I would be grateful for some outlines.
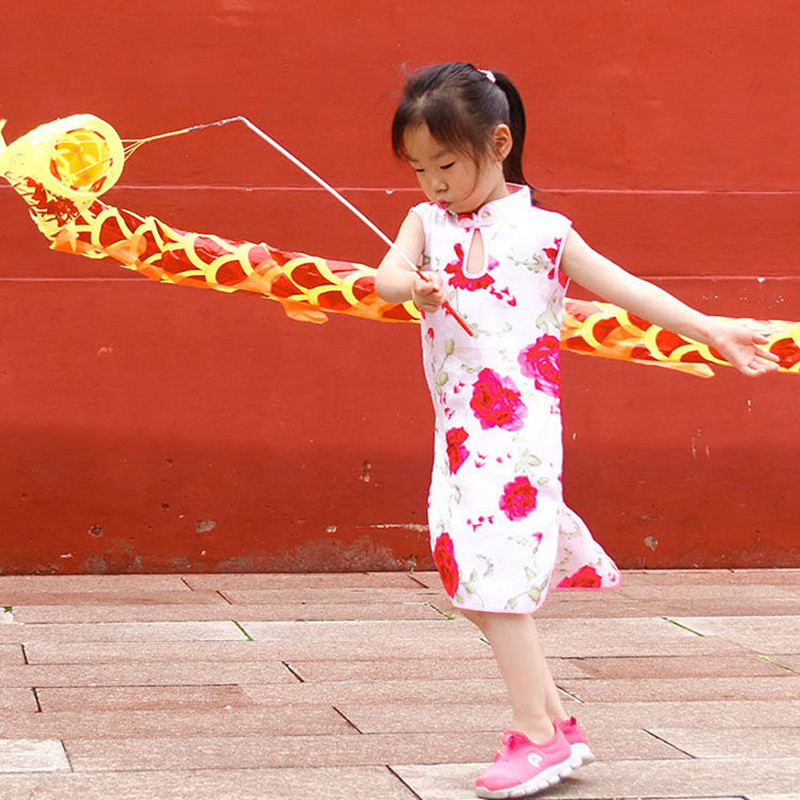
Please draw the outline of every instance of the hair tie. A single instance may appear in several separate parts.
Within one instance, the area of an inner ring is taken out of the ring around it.
[[[496,80],[495,76],[492,71],[488,70],[484,70],[483,69],[479,70],[482,74],[494,84],[496,83]]]

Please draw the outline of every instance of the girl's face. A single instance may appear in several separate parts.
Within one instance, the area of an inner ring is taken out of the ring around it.
[[[511,148],[511,133],[506,125],[498,125],[495,131],[495,152],[487,154],[479,165],[467,154],[451,150],[434,139],[425,123],[405,131],[404,148],[409,162],[415,172],[421,188],[429,200],[454,213],[469,213],[492,201],[509,194],[504,178],[502,164]]]

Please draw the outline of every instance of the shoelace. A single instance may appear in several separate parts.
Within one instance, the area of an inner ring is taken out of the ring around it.
[[[495,755],[494,760],[495,763],[499,761],[508,761],[511,757],[511,752],[518,739],[514,732],[507,732],[503,739],[503,747],[500,748]]]

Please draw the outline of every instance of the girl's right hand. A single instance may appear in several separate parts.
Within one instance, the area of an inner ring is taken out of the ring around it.
[[[422,311],[428,313],[437,311],[445,301],[445,296],[441,274],[433,272],[426,272],[424,277],[414,272],[412,286],[412,297],[414,304]]]

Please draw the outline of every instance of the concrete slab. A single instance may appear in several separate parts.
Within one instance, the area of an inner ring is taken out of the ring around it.
[[[374,573],[326,573],[310,575],[303,573],[259,574],[254,573],[240,574],[191,575],[183,576],[186,585],[195,590],[201,589],[220,590],[271,589],[288,588],[292,589],[321,588],[419,588],[422,584],[416,578],[416,574],[401,572],[378,572]]]
[[[543,619],[539,621],[539,630],[545,655],[565,658],[576,657],[631,656],[631,645],[635,641],[635,653],[640,656],[704,655],[743,652],[744,648],[740,645],[715,636],[700,636],[663,618],[652,617],[643,619],[606,619],[601,626],[594,618],[582,619]]]
[[[490,649],[470,623],[438,613],[449,609],[436,573],[382,573],[351,576],[153,576],[157,581],[71,580],[67,589],[49,577],[6,583],[6,591],[27,592],[13,616],[27,621],[0,626],[0,685],[0,739],[64,744],[77,772],[0,773],[0,800],[173,800],[355,797],[400,800],[471,798],[474,778],[490,760],[511,715]],[[559,685],[586,701],[566,700],[567,712],[578,715],[599,760],[546,796],[556,798],[639,798],[681,800],[798,800],[800,732],[798,613],[785,613],[800,595],[800,570],[625,574],[627,594],[560,593],[552,595],[538,623]],[[403,784],[404,768],[416,783]]]
[[[62,742],[58,740],[2,739],[0,743],[0,773],[59,772],[70,772],[71,768]]]
[[[36,712],[38,709],[35,696],[31,688],[2,688],[0,691],[0,712],[7,712],[11,711],[24,712]]]
[[[437,707],[445,714],[444,708],[450,704],[469,703],[476,707],[508,702],[506,689],[501,679],[497,677],[492,679],[436,680],[395,680],[362,682],[354,681],[261,685],[241,687],[252,703],[270,705],[289,703],[297,705],[302,703],[336,705],[352,703],[373,704],[386,704],[401,703],[413,708],[423,704]]]
[[[129,603],[127,598],[118,604],[107,605],[103,604],[62,605],[38,605],[20,606],[15,609],[15,617],[17,622],[29,624],[54,624],[139,623],[168,622],[202,622],[229,621],[236,616],[231,605],[220,596],[216,595],[220,603],[192,605],[186,604],[167,604],[163,605],[149,604],[138,605]]]
[[[481,658],[441,660],[413,659],[296,661],[291,661],[289,665],[294,673],[307,682],[339,681],[348,680],[363,682],[371,681],[445,678],[451,680],[463,680],[479,678],[498,678],[500,673],[490,650],[487,646]],[[582,667],[564,659],[551,659],[550,667],[555,679],[587,677]],[[777,666],[772,668],[781,671]]]
[[[42,591],[32,587],[17,589],[3,589],[0,593],[0,606],[24,607],[31,606],[49,606],[60,607],[67,606],[158,605],[189,604],[193,605],[208,604],[227,604],[227,600],[218,592],[209,590],[193,591],[184,585],[182,589],[151,591],[142,588],[137,591],[135,584],[129,584],[118,591]]]
[[[740,700],[739,701],[653,702],[566,703],[568,712],[576,714],[589,732],[595,725],[606,727],[612,723],[621,728],[683,727],[704,728],[710,725],[729,728],[748,727],[769,727],[778,719],[783,726],[800,727],[800,701],[762,701]],[[413,707],[403,704],[369,704],[342,703],[336,707],[356,727],[364,733],[466,730],[485,731],[490,730],[501,731],[509,725],[510,711],[506,705],[482,705],[450,704],[444,709],[421,705]]]
[[[734,601],[738,598],[744,601],[756,602],[762,599],[784,599],[795,602],[800,602],[800,598],[796,593],[793,583],[781,583],[769,584],[762,581],[746,583],[726,577],[728,573],[716,571],[710,574],[716,578],[716,582],[695,583],[690,580],[683,584],[671,585],[667,587],[662,583],[652,583],[652,573],[646,573],[646,580],[638,583],[625,580],[618,590],[612,593],[618,597],[641,600],[670,602],[688,600],[697,602],[712,599],[720,599],[726,601]],[[738,579],[738,573],[732,573]],[[690,578],[695,573],[688,573]],[[800,586],[800,576],[797,584]]]
[[[744,700],[731,701],[655,702],[595,702],[577,705],[578,711],[574,711],[588,730],[596,724],[606,725],[612,722],[621,727],[633,727],[647,729],[655,727],[686,728],[769,728],[779,719],[782,726],[800,727],[800,702],[795,700]]]
[[[744,800],[800,800],[800,792],[796,792],[789,794],[747,794]]]
[[[779,664],[750,653],[742,655],[723,655],[648,657],[632,656],[612,658],[587,658],[571,659],[567,661],[584,673],[573,677],[588,677],[612,679],[617,678],[650,678],[656,675],[666,679],[670,678],[770,676],[781,676],[786,674],[787,669]]]
[[[601,593],[581,592],[580,594],[563,592],[551,594],[544,605],[536,614],[536,621],[554,619],[571,619],[590,618],[599,619],[657,617],[658,613],[644,601],[622,597],[611,591]]]
[[[56,779],[46,776],[41,776],[32,795],[27,796],[25,800],[152,800],[187,800],[265,800],[297,800],[301,798],[318,798],[326,800],[351,800],[355,797],[367,797],[371,800],[414,800],[414,796],[390,770],[382,767],[299,768],[247,770],[191,770],[160,772],[73,774]]]
[[[24,653],[22,647],[18,644],[4,644],[0,646],[0,667],[5,667],[11,665],[19,665],[25,663]]]
[[[444,661],[484,657],[492,652],[487,644],[477,637],[463,640],[448,640],[445,648],[440,641],[416,641],[406,638],[397,641],[377,639],[373,641],[339,641],[325,642],[281,640],[279,644],[272,640],[267,641],[187,642],[162,642],[142,641],[134,644],[114,642],[56,643],[36,642],[24,646],[29,662],[41,664],[124,663],[197,661],[325,660],[348,659],[361,660],[399,659],[408,658],[418,659],[429,658]]]
[[[747,618],[733,617],[682,617],[675,620],[680,623],[705,636],[718,637],[763,654],[781,653],[786,654],[800,654],[800,615],[775,617],[755,615]]]
[[[737,586],[752,584],[765,585],[785,585],[800,587],[800,569],[786,568],[781,569],[767,568],[754,569],[684,570],[679,569],[651,570],[624,570],[622,574],[622,588],[640,585],[671,587],[691,585]]]
[[[180,575],[158,575],[144,574],[122,575],[87,575],[0,575],[0,600],[7,592],[28,591],[46,594],[55,593],[130,592],[134,593],[172,591],[190,591],[191,588]]]
[[[769,662],[775,665],[794,672],[800,674],[800,655],[773,654],[773,655],[769,657]]]
[[[659,618],[635,619],[607,619],[601,626],[592,619],[542,619],[539,626],[546,655],[559,657],[624,655],[630,653],[630,641],[636,641],[638,653],[642,655],[693,655],[742,651],[741,645],[711,636],[699,636],[680,626]],[[463,618],[443,619],[427,621],[375,621],[299,623],[285,622],[266,623],[243,619],[241,623],[252,637],[259,641],[291,642],[295,645],[302,642],[326,643],[339,641],[354,644],[368,642],[394,644],[406,640],[419,644],[426,642],[447,651],[451,641],[479,639],[478,630]]]
[[[792,596],[752,598],[722,596],[697,599],[686,598],[642,600],[638,601],[642,612],[650,616],[661,615],[673,618],[689,616],[720,617],[781,616],[797,616],[800,611],[800,596],[793,593]]]
[[[204,769],[227,769],[234,763],[238,769],[308,766],[311,754],[317,767],[384,765],[401,757],[409,763],[430,764],[445,760],[449,762],[469,761],[486,757],[495,751],[497,737],[494,733],[478,734],[471,733],[423,734],[412,737],[401,734],[299,736],[251,736],[100,740],[94,739],[68,740],[65,745],[75,772]]]
[[[79,664],[6,666],[0,669],[0,687],[44,687],[139,686],[193,686],[270,683],[298,683],[298,678],[282,663],[277,661],[229,662],[186,662],[151,663]]]
[[[361,642],[433,641],[440,644],[457,639],[478,640],[480,636],[479,630],[464,618],[449,619],[438,615],[432,620],[399,620],[395,621],[379,620],[362,620],[327,622],[289,622],[285,621],[261,622],[244,618],[239,621],[255,641],[294,642],[313,642],[317,643],[336,642],[348,643]]]
[[[783,759],[726,759],[688,760],[677,762],[646,762],[637,769],[637,764],[629,762],[598,762],[576,773],[575,778],[550,794],[554,798],[578,798],[659,797],[697,797],[740,796],[753,791],[792,792],[800,783],[800,758]]]
[[[500,733],[510,725],[511,714],[508,705],[504,703],[486,704],[476,707],[473,703],[463,704],[449,704],[444,708],[402,703],[370,704],[350,702],[337,705],[339,712],[358,730],[363,733],[391,732],[396,733],[476,731]],[[499,737],[495,749],[499,744]]]
[[[75,772],[117,770],[122,771],[187,769],[191,768],[224,769],[234,762],[238,768],[292,767],[307,765],[312,752],[316,766],[342,766],[387,764],[402,757],[405,763],[424,764],[490,761],[500,741],[496,732],[449,732],[443,733],[349,735],[211,737],[103,740],[93,739],[68,740],[64,743]],[[645,732],[629,730],[615,733],[609,732],[594,745],[598,757],[605,760],[633,753],[640,759],[689,758],[682,753]]]
[[[40,775],[32,775],[4,774],[0,773],[0,800],[31,800],[34,791],[40,782]]]
[[[0,626],[0,642],[12,643],[55,642],[61,643],[90,642],[134,642],[163,641],[168,642],[241,640],[246,638],[242,631],[231,621],[219,622],[118,623],[38,624]]]
[[[0,738],[59,739],[76,739],[95,738],[102,739],[163,737],[166,733],[177,738],[205,736],[212,730],[217,736],[327,734],[357,734],[351,725],[333,708],[304,706],[299,707],[200,708],[156,710],[88,710],[41,713],[21,713],[0,712]]]
[[[791,674],[784,671],[783,675],[771,677],[746,677],[724,678],[720,677],[605,679],[570,679],[559,682],[560,687],[582,702],[612,702],[617,701],[628,702],[718,700],[770,700],[791,699],[800,700],[800,676]]]
[[[163,710],[167,709],[253,707],[254,701],[241,686],[214,686],[144,686],[71,688],[38,688],[37,695],[42,711],[46,713],[66,711],[91,710]]]
[[[647,601],[623,596],[617,591],[598,592],[588,591],[550,592],[546,603],[536,613],[536,619],[593,617],[597,618],[659,616],[647,607]],[[436,594],[444,610],[453,613],[460,613],[453,606],[448,596],[440,589]],[[433,586],[441,586],[438,576],[434,575]]]
[[[655,736],[696,758],[753,759],[796,758],[800,757],[800,727],[780,727],[780,721],[776,721],[776,725],[768,728],[751,728],[747,727],[710,730],[685,728],[653,728],[650,732]]]
[[[435,589],[442,589],[442,583],[437,571],[433,570],[434,571],[416,571],[410,575],[417,582],[424,587]]]
[[[597,618],[627,616],[633,617],[652,616],[713,616],[796,615],[800,612],[800,594],[795,586],[789,584],[767,585],[758,583],[732,584],[706,583],[669,586],[667,593],[663,584],[631,584],[623,579],[623,587],[613,592],[596,593],[590,592],[553,592],[537,615],[541,618],[573,616],[588,616]]]
[[[405,703],[412,705],[423,703],[446,705],[454,703],[471,703],[477,705],[506,703],[507,694],[502,680],[497,679],[454,681],[395,681],[360,683],[351,681],[316,683],[297,682],[254,685],[154,686],[133,686],[70,688],[38,688],[37,693],[42,710],[46,712],[86,709],[108,710],[123,709],[149,710],[179,708],[209,708],[287,705],[335,705],[353,702],[372,704]]]
[[[800,782],[800,758],[759,761],[755,759],[737,760],[726,759],[634,762],[630,761],[597,762],[579,770],[572,777],[547,793],[547,798],[561,798],[573,800],[618,800],[622,798],[656,798],[741,797],[748,792],[791,792]],[[423,800],[465,800],[472,797],[472,784],[484,765],[442,764],[433,766],[415,765],[392,765],[394,772]]]
[[[220,621],[239,619],[262,621],[339,621],[407,619],[412,620],[439,619],[443,614],[430,602],[411,600],[389,604],[364,603],[338,604],[334,603],[314,604],[299,603],[275,605],[233,605],[218,595],[219,603],[193,606],[188,604],[142,605],[23,606],[14,609],[15,621],[22,623],[55,623],[181,622]]]
[[[407,585],[399,587],[388,587],[340,586],[317,588],[307,586],[287,588],[253,589],[222,589],[216,594],[234,605],[258,606],[269,605],[280,607],[288,605],[308,604],[317,605],[327,604],[336,605],[373,604],[389,606],[395,603],[412,602],[431,602],[440,601],[449,606],[449,599],[444,592],[425,588],[413,581],[408,581]]]

